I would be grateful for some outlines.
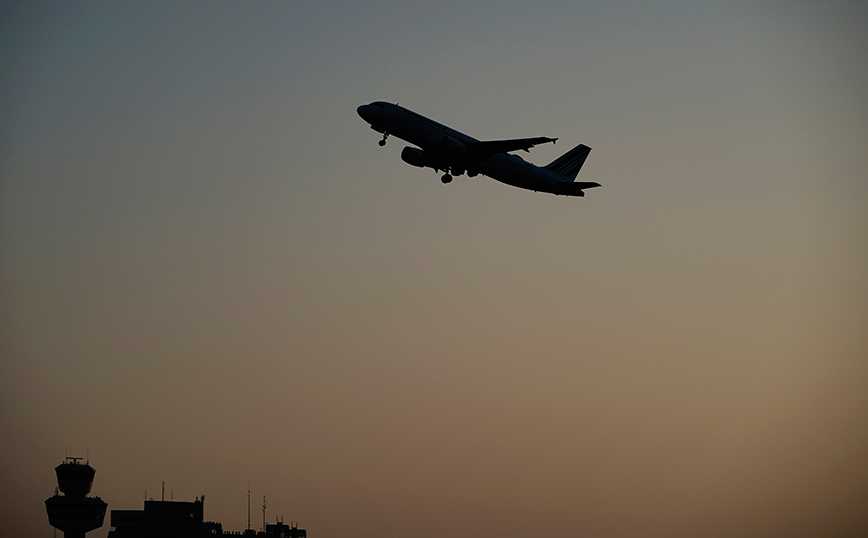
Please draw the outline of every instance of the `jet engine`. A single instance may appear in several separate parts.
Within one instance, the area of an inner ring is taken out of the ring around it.
[[[407,145],[401,152],[401,159],[406,163],[413,166],[422,168],[427,167],[435,168],[434,164],[425,152],[419,149]]]

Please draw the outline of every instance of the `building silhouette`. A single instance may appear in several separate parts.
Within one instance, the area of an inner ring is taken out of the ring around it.
[[[271,524],[266,524],[264,531],[258,532],[249,528],[243,532],[224,532],[220,523],[204,521],[204,495],[191,502],[182,501],[148,500],[144,501],[144,510],[111,510],[111,526],[115,528],[109,532],[108,538],[190,538],[244,536],[258,538],[306,538],[306,530],[298,528],[296,524],[287,525],[281,521]]]
[[[298,528],[296,523],[286,525],[281,519],[272,524],[265,524],[265,501],[263,497],[263,530],[257,531],[249,528],[249,495],[248,491],[248,529],[242,532],[224,532],[221,523],[204,520],[204,495],[192,502],[145,499],[143,510],[112,510],[110,521],[113,528],[108,534],[108,538],[191,538],[240,536],[255,538],[306,538],[306,530]],[[89,497],[95,473],[94,468],[87,463],[80,463],[81,458],[67,457],[64,462],[55,468],[58,484],[55,494],[45,501],[50,525],[64,532],[65,538],[85,538],[85,533],[102,527],[108,505],[98,497]]]
[[[306,538],[306,529],[299,529],[296,524],[286,525],[281,521],[276,522],[278,523],[266,525],[264,534],[260,532],[257,536],[263,536],[267,538]]]
[[[84,538],[86,533],[102,526],[107,508],[107,504],[98,497],[88,497],[92,487],[95,471],[88,463],[80,463],[81,458],[67,457],[64,462],[55,468],[58,484],[55,494],[45,501],[50,525],[64,532],[65,538]]]
[[[218,536],[223,536],[221,523],[204,521],[204,495],[192,502],[145,500],[144,505],[144,510],[111,510],[111,526],[115,528],[107,534],[109,538],[192,538]]]

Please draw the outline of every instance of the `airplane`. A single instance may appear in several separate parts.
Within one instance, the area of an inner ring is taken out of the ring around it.
[[[466,172],[470,178],[481,174],[515,187],[558,195],[584,197],[584,189],[599,187],[599,183],[574,181],[592,148],[580,144],[544,167],[537,166],[509,152],[521,150],[527,152],[536,145],[556,142],[556,138],[540,137],[504,140],[480,141],[398,105],[380,101],[357,107],[358,115],[368,123],[372,129],[384,135],[378,144],[384,147],[389,136],[393,135],[419,147],[405,146],[401,153],[401,158],[405,163],[422,168],[431,168],[444,174],[441,178],[442,183],[449,184],[455,176],[461,176]]]

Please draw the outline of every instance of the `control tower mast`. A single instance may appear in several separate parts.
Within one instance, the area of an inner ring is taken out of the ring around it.
[[[95,471],[88,463],[82,464],[78,461],[83,458],[67,457],[65,461],[55,468],[59,489],[63,494],[62,496],[56,491],[54,496],[47,499],[45,503],[50,525],[64,532],[65,538],[84,538],[86,533],[101,527],[104,520],[107,504],[98,497],[87,497],[91,490]]]

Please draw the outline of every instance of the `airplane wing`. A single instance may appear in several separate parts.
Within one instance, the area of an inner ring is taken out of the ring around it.
[[[476,159],[482,160],[496,154],[522,150],[529,152],[530,148],[543,143],[556,142],[557,138],[539,137],[532,138],[469,142],[467,145],[469,155]]]

